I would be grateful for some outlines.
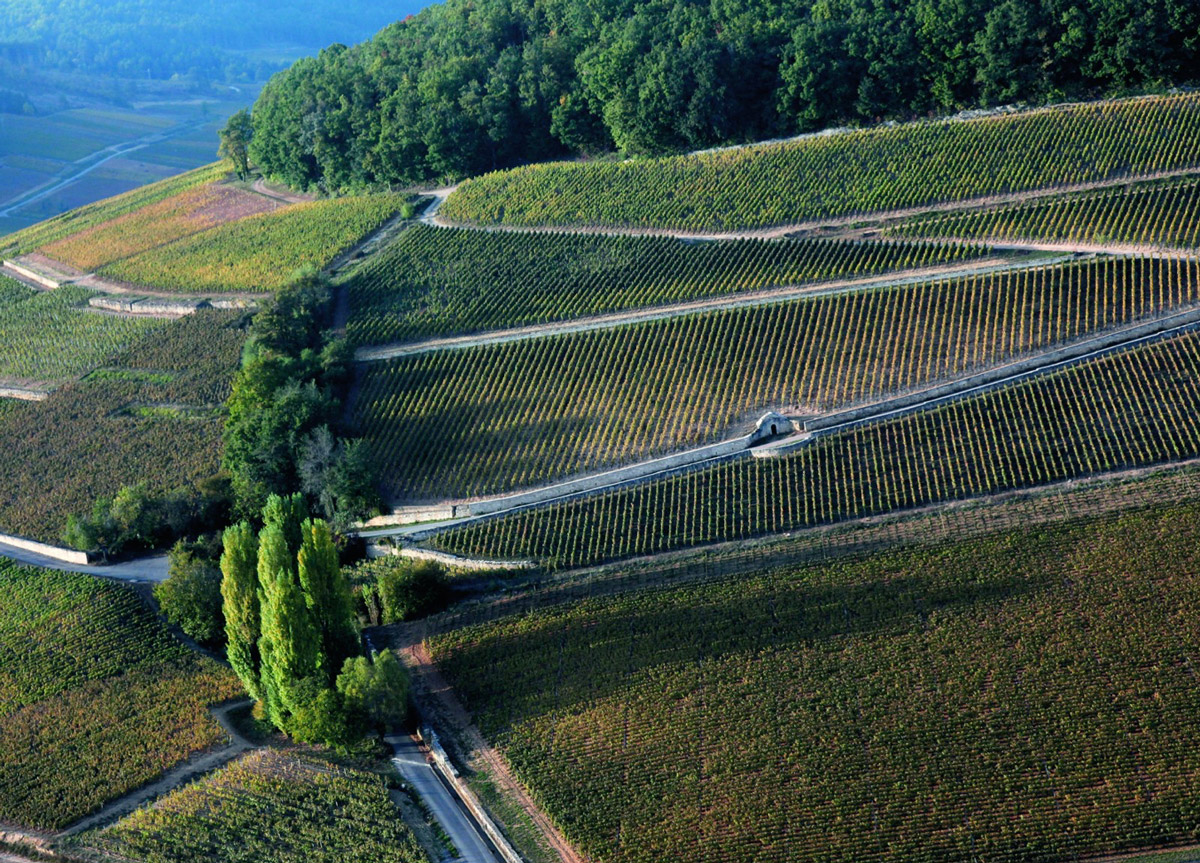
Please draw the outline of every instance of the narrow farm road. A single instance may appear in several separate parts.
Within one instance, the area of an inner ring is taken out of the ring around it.
[[[393,747],[394,755],[392,760],[405,780],[412,786],[450,838],[459,854],[455,859],[471,863],[502,863],[487,844],[454,796],[432,768],[415,742],[407,736],[390,735],[384,739]]]
[[[440,351],[462,349],[606,329],[685,316],[703,312],[766,305],[797,299],[809,299],[870,290],[1054,265],[1074,259],[1070,254],[1056,257],[1016,260],[992,256],[966,264],[958,263],[899,272],[884,276],[826,281],[738,294],[729,294],[668,305],[647,307],[621,312],[486,332],[472,335],[442,337],[415,342],[359,348],[354,355],[357,362],[371,362]]]
[[[165,580],[167,576],[168,560],[166,555],[155,555],[107,565],[81,565],[68,563],[11,545],[0,540],[0,556],[6,557],[21,563],[56,570],[81,573],[125,581],[138,582],[160,582]]]

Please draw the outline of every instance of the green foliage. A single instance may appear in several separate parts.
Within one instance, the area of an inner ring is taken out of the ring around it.
[[[262,750],[245,756],[216,773],[184,787],[99,832],[84,834],[81,843],[124,859],[197,863],[218,859],[232,863],[258,863],[267,859],[279,863],[427,863],[427,858],[390,799],[386,782],[377,774],[334,765],[303,753]]]
[[[438,612],[446,607],[450,600],[449,584],[444,569],[437,563],[390,556],[361,562],[350,571],[350,579],[361,588],[365,600],[369,595],[371,603],[377,596],[379,609],[368,608],[377,623],[383,625],[416,619]]]
[[[406,357],[365,365],[355,406],[357,426],[370,447],[384,494],[392,501],[445,500],[510,491],[745,434],[766,409],[812,415],[969,373],[1121,323],[1144,319],[1200,299],[1200,268],[1192,261],[1107,260],[1003,272],[923,284],[909,284],[687,316],[589,332]]]
[[[140,253],[105,266],[99,272],[119,280],[160,289],[189,293],[270,292],[286,286],[294,272],[306,266],[321,270],[340,253],[380,227],[397,212],[405,199],[399,195],[382,194],[322,200],[294,205],[219,226]]]
[[[346,659],[359,653],[358,632],[349,589],[339,568],[337,552],[327,523],[309,518],[302,494],[269,497],[262,514],[264,525],[256,540],[254,530],[246,522],[225,531],[221,591],[224,598],[230,661],[248,691],[260,704],[270,723],[301,741],[325,743],[343,748],[353,743],[355,724],[334,688],[335,674]]]
[[[985,248],[955,245],[777,240],[749,240],[691,243],[665,237],[568,234],[532,234],[441,229],[416,224],[347,280],[351,313],[346,328],[348,340],[362,346],[534,324],[681,301],[927,266],[984,255]]]
[[[1148,183],[1012,206],[922,217],[890,229],[889,233],[901,236],[973,238],[1006,241],[1110,243],[1188,248],[1200,248],[1200,221],[1195,217],[1200,205],[1200,182],[1191,180],[1181,183]]]
[[[179,761],[220,742],[224,736],[205,706],[236,695],[236,679],[215,663],[199,658],[178,643],[130,589],[85,576],[18,566],[0,558],[0,740],[0,820],[45,830],[56,830],[99,808],[104,803],[148,782]]]
[[[385,732],[402,724],[408,716],[408,673],[394,653],[386,651],[381,654],[375,654],[372,659],[362,656],[346,659],[336,682],[337,692],[342,695],[348,713],[359,717],[372,727]]]
[[[1096,473],[1193,458],[1200,452],[1200,335],[1190,332],[936,408],[823,436],[788,456],[769,460],[745,459],[673,478],[487,522],[438,537],[438,545],[449,551],[483,557],[532,557],[566,567],[711,543],[747,538],[1060,481]]]
[[[1189,0],[1151,0],[1136,6],[1107,0],[861,2],[845,0],[766,6],[742,0],[712,4],[617,0],[518,7],[495,0],[449,0],[382,31],[373,40],[350,49],[338,44],[297,63],[266,86],[255,105],[252,157],[266,172],[299,188],[331,191],[411,183],[435,177],[460,178],[571,152],[592,154],[615,146],[629,153],[650,154],[767,138],[844,122],[872,123],[1018,100],[1036,102],[1184,82],[1196,76],[1200,14]],[[530,206],[554,207],[554,182]],[[709,190],[683,183],[702,205]],[[651,185],[636,190],[653,198]]]
[[[258,554],[258,538],[252,526],[247,521],[227,528],[223,535],[223,553],[220,560],[222,609],[225,626],[227,659],[249,695],[257,701],[263,701],[263,694],[260,670],[261,662],[258,643],[261,633],[257,570]]]
[[[657,160],[547,164],[489,174],[462,184],[438,212],[448,219],[484,224],[629,226],[711,231],[760,228],[1016,192],[1056,185],[1077,184],[1198,166],[1200,162],[1200,94],[1085,104],[1011,115],[955,121],[924,122]]]
[[[218,150],[218,156],[229,161],[240,179],[244,181],[249,177],[249,161],[248,150],[253,134],[253,127],[250,115],[245,108],[231,115],[225,127],[219,131],[220,144]]]
[[[166,546],[183,537],[217,528],[225,519],[230,505],[228,484],[224,477],[216,476],[201,482],[190,488],[181,487],[161,495],[153,495],[145,484],[122,487],[113,498],[99,498],[94,502],[90,516],[70,515],[62,539],[71,547],[86,551],[98,551],[105,555],[118,555],[129,547],[153,548]]]
[[[205,548],[180,540],[169,552],[168,579],[154,586],[154,595],[168,621],[181,627],[184,633],[202,644],[219,649],[224,645],[226,625],[223,612],[222,587],[222,571],[216,561],[207,554]]]
[[[1200,754],[1191,743],[1200,732],[1200,697],[1187,662],[1200,643],[1200,507],[1192,503],[1038,530],[1022,525],[985,538],[914,550],[866,554],[824,565],[761,571],[702,585],[569,602],[436,636],[430,647],[436,662],[521,781],[583,856],[618,863],[663,862],[986,860],[1007,863],[1095,859],[1124,850],[1192,844],[1200,808]]]

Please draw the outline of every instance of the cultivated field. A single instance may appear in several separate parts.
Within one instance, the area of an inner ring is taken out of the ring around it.
[[[25,254],[74,234],[98,226],[189,189],[217,181],[227,175],[226,167],[219,165],[210,165],[75,209],[22,230],[0,239],[0,250],[7,254]]]
[[[775,459],[746,459],[628,489],[485,522],[436,538],[439,548],[485,558],[537,558],[553,566],[569,567],[715,542],[740,539],[1115,470],[1200,456],[1200,335],[1194,331],[941,407],[821,437],[791,455]]]
[[[807,568],[777,570],[710,585],[573,603],[434,638],[434,657],[518,775],[575,846],[592,861],[932,861],[975,858],[996,861],[1068,861],[1125,849],[1197,840],[1200,702],[1190,659],[1200,647],[1200,510],[1193,505],[1085,522]]]
[[[240,691],[236,678],[225,667],[198,657],[175,641],[131,590],[85,576],[17,566],[0,557],[0,738],[0,820],[38,829],[60,829],[144,783],[194,753],[224,742],[224,734],[206,710],[206,705],[236,696]]]
[[[68,515],[90,513],[95,498],[112,495],[123,486],[144,482],[159,493],[207,478],[219,471],[222,422],[217,410],[227,395],[245,337],[240,313],[209,310],[172,322],[150,334],[85,379],[58,389],[44,402],[23,404],[18,409],[0,414],[0,445],[7,456],[0,460],[0,530],[57,544]]]
[[[113,263],[99,270],[102,274],[125,282],[173,291],[206,293],[271,291],[284,285],[296,270],[308,264],[319,269],[330,263],[338,254],[374,231],[399,211],[406,199],[402,196],[382,194],[369,196],[337,198],[295,205],[207,230]]]
[[[542,484],[579,472],[596,470],[747,432],[761,411],[772,409],[813,414],[973,371],[1088,333],[1165,311],[1197,300],[1197,264],[1175,261],[1107,258],[1093,262],[894,287],[705,314],[565,336],[417,356],[363,365],[355,417],[378,463],[386,492],[395,499],[418,500],[486,494]]]
[[[54,386],[75,378],[102,363],[113,354],[166,327],[168,322],[160,319],[121,317],[102,314],[88,308],[88,301],[95,293],[82,288],[66,286],[47,292],[33,290],[0,275],[0,380],[32,382],[40,386]]]
[[[305,754],[260,750],[158,801],[106,829],[80,837],[79,844],[113,859],[178,863],[220,860],[229,863],[344,863],[425,863],[428,859],[398,813],[383,779],[375,774],[334,765]]]
[[[281,206],[279,202],[232,186],[209,184],[190,189],[42,247],[40,251],[49,258],[66,263],[85,272],[219,225],[277,209]]]
[[[983,256],[987,249],[954,244],[846,243],[820,241],[745,241],[689,243],[669,238],[564,234],[525,234],[442,229],[419,225],[410,228],[347,281],[351,311],[346,336],[361,346],[535,324],[714,296],[722,296],[832,279],[863,277],[903,269],[915,269]]]
[[[1191,179],[1186,181],[1154,184],[1133,184],[1099,192],[1075,195],[1021,205],[923,217],[889,229],[889,233],[907,237],[938,237],[967,238],[1003,242],[1120,244],[1187,249],[1200,248],[1200,181]]]
[[[490,174],[464,183],[446,202],[439,215],[455,221],[520,226],[567,225],[660,228],[709,232],[761,228],[990,196],[1200,167],[1200,94],[1093,103],[962,121],[916,123],[694,155],[636,161],[541,164]]]

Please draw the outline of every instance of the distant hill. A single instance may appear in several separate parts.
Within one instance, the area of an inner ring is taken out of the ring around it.
[[[0,5],[0,59],[47,68],[105,76],[162,80],[182,76],[221,82],[261,78],[266,71],[286,64],[261,50],[284,46],[312,51],[336,41],[355,41],[392,21],[420,10],[422,0],[402,0],[398,3],[379,0],[316,0],[304,3],[302,15],[290,0],[256,0],[235,4],[206,0],[10,0]]]

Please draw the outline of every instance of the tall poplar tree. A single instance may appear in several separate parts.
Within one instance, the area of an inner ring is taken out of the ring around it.
[[[346,659],[359,653],[359,638],[350,588],[341,572],[337,551],[329,525],[324,520],[310,519],[303,523],[301,531],[302,538],[298,558],[298,573],[307,606],[320,633],[322,648],[326,661],[326,673],[330,685]]]
[[[255,531],[249,523],[243,522],[227,529],[223,535],[224,549],[220,563],[223,576],[221,587],[227,644],[227,658],[249,694],[257,701],[261,701],[260,659],[258,643],[260,636],[260,613],[257,570],[258,542]]]

